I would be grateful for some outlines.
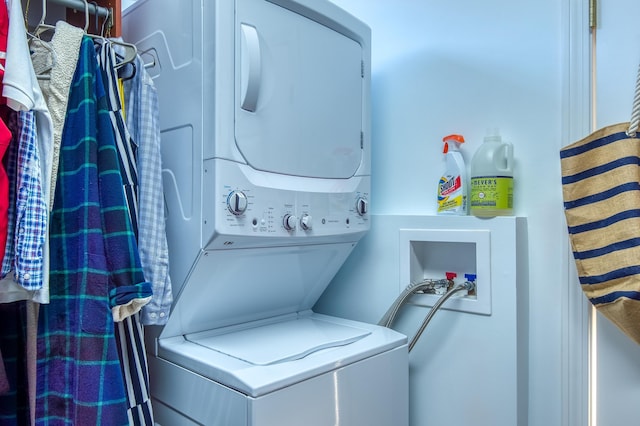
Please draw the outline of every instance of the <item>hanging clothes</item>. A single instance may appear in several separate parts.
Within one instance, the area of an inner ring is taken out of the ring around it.
[[[69,92],[79,55],[80,46],[84,31],[63,21],[58,21],[48,49],[40,44],[31,47],[35,52],[35,56],[49,56],[53,54],[55,58],[50,65],[49,78],[38,80],[52,119],[53,127],[53,133],[51,149],[52,163],[49,206],[53,206],[53,200],[58,173],[59,153],[62,136],[62,132],[66,116]]]
[[[14,137],[4,158],[8,173],[12,176],[9,194],[10,205],[9,214],[10,222],[9,235],[14,237],[6,243],[7,263],[11,263],[15,272],[12,279],[23,288],[37,293],[45,280],[43,267],[46,248],[45,242],[48,223],[48,209],[41,189],[40,180],[41,172],[35,135],[30,130],[34,128],[35,115],[33,111],[12,112],[9,122]],[[30,300],[24,302],[26,311],[25,322],[25,330],[27,371],[30,408],[29,412],[33,415],[35,411],[36,385],[36,345],[38,304]],[[8,261],[14,259],[13,263]]]
[[[19,421],[32,415],[33,411],[29,408],[35,405],[35,391],[31,392],[36,383],[33,374],[35,370],[35,358],[27,356],[31,354],[29,348],[35,351],[35,337],[26,333],[28,326],[25,305],[23,301],[9,303],[0,303],[0,346],[3,350],[3,355],[10,354],[14,355],[4,358],[8,374],[9,390],[6,396],[0,397],[0,425],[7,425],[26,424]],[[18,153],[18,138],[22,127],[18,122],[19,114],[26,114],[23,124],[33,120],[33,112],[27,111],[15,112],[5,106],[0,109],[0,115],[7,124],[14,136],[4,159],[6,171],[10,178],[9,193],[9,218],[15,218]],[[9,238],[6,250],[5,261],[10,264],[13,257],[13,238]],[[9,234],[13,236],[14,220],[9,220]],[[8,279],[13,285],[13,281]]]
[[[128,425],[127,410],[121,370],[114,334],[114,318],[129,313],[129,306],[142,306],[151,296],[151,285],[144,281],[136,246],[125,203],[114,137],[107,109],[102,77],[98,69],[92,39],[83,37],[78,64],[71,89],[60,154],[59,174],[51,217],[50,237],[51,255],[51,301],[41,307],[38,335],[37,424],[100,425]]]
[[[17,130],[8,149],[12,152],[10,160],[5,153],[6,164],[15,159],[15,166],[19,173],[9,174],[9,206],[7,210],[7,236],[2,264],[2,279],[0,283],[0,302],[17,306],[15,312],[22,312],[19,323],[21,332],[7,335],[18,337],[21,343],[16,348],[19,361],[6,371],[15,378],[24,376],[27,380],[14,380],[10,395],[26,395],[26,409],[22,409],[21,396],[15,401],[0,399],[0,407],[8,424],[35,424],[35,393],[37,304],[31,302],[49,303],[48,246],[46,242],[48,218],[49,181],[51,177],[51,152],[52,122],[32,66],[25,32],[21,2],[17,0],[7,0],[5,3],[9,17],[2,89],[2,96],[7,106],[18,112],[14,126]],[[4,410],[7,406],[14,411],[14,423],[6,417]],[[44,200],[45,207],[43,215],[40,200]],[[21,167],[16,166],[21,160]],[[14,367],[21,370],[13,371]]]
[[[122,105],[119,92],[119,83],[115,67],[116,62],[114,50],[109,41],[102,39],[97,39],[98,62],[101,69],[106,93],[106,97],[117,148],[119,156],[120,172],[123,183],[123,188],[134,235],[138,241],[138,176],[136,158],[137,146],[129,133],[123,117]],[[133,426],[154,426],[149,384],[148,367],[143,332],[140,320],[140,316],[137,312],[123,320],[116,322],[115,335],[118,342],[118,353],[121,363],[127,398],[129,424]]]
[[[151,77],[145,68],[141,57],[137,56],[134,62],[135,75],[124,82],[125,102],[127,126],[138,147],[137,153],[139,181],[139,215],[138,219],[139,237],[139,251],[145,279],[152,284],[153,292],[152,300],[142,308],[141,318],[144,325],[163,325],[167,322],[173,299],[172,286],[169,274],[169,256],[165,225],[164,194],[161,163],[159,111],[157,92]]]
[[[140,308],[144,309],[148,324],[165,324],[172,301],[164,218],[156,89],[139,56],[136,61],[139,78],[131,81],[126,94],[133,107],[126,121],[115,89],[113,66],[102,60],[105,72],[100,73],[91,39],[83,36],[83,31],[59,21],[50,43],[40,40],[31,44],[30,58],[20,0],[6,0],[9,16],[6,84],[2,92],[12,110],[12,135],[5,132],[5,140],[11,139],[4,156],[8,178],[7,234],[0,283],[0,335],[0,353],[11,344],[6,378],[11,390],[0,398],[0,424],[154,425]],[[32,61],[43,59],[38,69],[50,69],[49,79],[37,79]],[[137,147],[125,121],[130,122],[145,147]],[[152,309],[145,306],[152,298],[152,286],[159,290]],[[3,232],[2,201],[0,197],[0,244]],[[3,154],[2,126],[0,122],[0,158]],[[2,43],[0,39],[0,71],[2,64]],[[4,382],[0,367],[0,392]],[[0,194],[2,198],[2,174],[0,170]],[[2,16],[0,10],[0,38],[2,34]],[[138,170],[141,185],[138,193]],[[15,321],[4,320],[11,315]]]
[[[26,290],[37,290],[41,289],[45,280],[43,262],[48,221],[48,208],[42,192],[39,153],[35,132],[35,114],[31,111],[21,111],[16,114],[16,127],[12,129],[15,136],[11,142],[12,147],[5,157],[5,163],[10,174],[12,184],[9,192],[10,206],[10,239],[5,245],[5,256],[7,260],[3,264],[15,272],[9,278]]]
[[[16,111],[34,113],[33,117],[21,116],[21,134],[17,136],[18,140],[31,144],[29,148],[32,155],[17,171],[24,174],[20,181],[34,188],[41,187],[37,192],[26,187],[16,188],[16,200],[31,200],[42,197],[48,211],[52,157],[51,146],[53,130],[51,117],[31,63],[22,15],[22,8],[19,0],[8,0],[9,22],[6,62],[2,93],[9,107]],[[30,300],[40,303],[48,303],[49,299],[48,247],[46,243],[48,222],[48,214],[44,215],[45,223],[38,226],[32,226],[18,221],[23,219],[29,221],[34,219],[29,205],[14,206],[14,202],[9,202],[9,215],[14,211],[15,217],[9,216],[7,233],[7,239],[2,266],[2,274],[3,278],[0,282],[0,302],[10,302],[20,300]],[[41,201],[36,201],[36,205],[41,205]]]

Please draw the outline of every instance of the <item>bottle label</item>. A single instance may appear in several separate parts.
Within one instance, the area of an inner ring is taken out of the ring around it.
[[[462,191],[462,184],[461,177],[459,176],[442,176],[439,181],[438,188],[438,212],[450,212],[464,211],[466,210],[467,200]]]
[[[440,199],[451,195],[457,191],[461,188],[461,180],[460,176],[444,176],[440,178],[439,185],[439,189]]]
[[[471,178],[470,182],[471,186],[470,193],[470,205],[471,209],[476,210],[513,209],[513,178],[505,176],[488,176],[486,177],[479,177]]]

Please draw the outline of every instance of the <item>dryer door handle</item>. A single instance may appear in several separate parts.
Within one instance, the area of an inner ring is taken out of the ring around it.
[[[242,37],[241,52],[241,105],[242,109],[252,112],[256,111],[261,81],[261,48],[257,29],[253,26],[242,23],[241,26]]]

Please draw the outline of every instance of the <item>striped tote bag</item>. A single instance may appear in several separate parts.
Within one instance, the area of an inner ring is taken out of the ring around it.
[[[636,96],[631,123],[623,123],[602,128],[583,139],[565,147],[560,150],[564,208],[570,242],[582,290],[597,310],[614,323],[631,339],[640,344],[640,140],[636,134],[640,112],[640,96]]]

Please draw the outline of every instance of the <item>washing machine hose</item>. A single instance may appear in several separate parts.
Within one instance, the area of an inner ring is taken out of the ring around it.
[[[409,300],[411,296],[419,292],[423,292],[428,289],[432,289],[438,286],[447,286],[450,281],[445,279],[439,280],[428,279],[417,283],[413,283],[406,287],[387,311],[378,324],[387,328],[391,328],[399,311]],[[475,283],[467,280],[465,283],[455,286],[442,295],[430,310],[422,322],[418,330],[411,340],[408,349],[410,353],[419,339],[429,323],[435,314],[446,301],[455,294],[461,291],[469,291],[475,289]]]

